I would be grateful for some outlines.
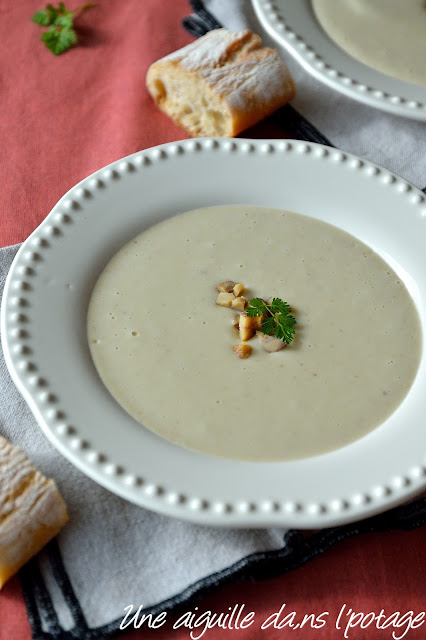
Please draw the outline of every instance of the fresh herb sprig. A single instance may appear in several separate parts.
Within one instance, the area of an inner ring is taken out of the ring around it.
[[[261,324],[263,333],[275,336],[289,344],[292,342],[295,334],[296,319],[291,315],[291,309],[289,304],[279,298],[273,298],[272,302],[268,304],[263,300],[259,298],[252,298],[245,310],[248,316],[253,317],[266,315]]]
[[[72,10],[68,10],[64,2],[60,2],[57,7],[49,3],[45,8],[38,11],[32,16],[32,21],[37,24],[43,27],[48,27],[48,30],[42,33],[41,38],[47,48],[55,55],[60,55],[78,42],[77,34],[74,28],[74,20],[81,12],[95,5],[92,1]]]

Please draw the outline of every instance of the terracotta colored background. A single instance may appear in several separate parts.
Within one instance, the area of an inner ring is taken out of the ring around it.
[[[79,17],[80,46],[56,58],[39,43],[40,28],[30,22],[31,15],[44,4],[35,0],[0,0],[0,240],[2,246],[23,241],[43,219],[58,199],[77,182],[98,168],[121,157],[150,146],[184,138],[184,134],[156,110],[145,90],[144,79],[149,63],[192,40],[180,26],[181,18],[189,12],[187,0],[98,0],[97,6]],[[228,638],[296,638],[322,640],[343,639],[343,630],[334,629],[334,620],[344,602],[355,611],[369,612],[422,611],[426,591],[424,554],[426,533],[424,528],[408,533],[399,532],[366,535],[344,542],[302,568],[280,577],[259,582],[226,586],[197,604],[200,612],[210,609],[225,612],[236,603],[245,603],[247,611],[256,611],[256,623],[244,631],[214,630],[202,636],[216,640]],[[29,640],[31,636],[27,621],[18,578],[14,578],[0,594],[0,640]],[[260,623],[271,613],[279,609],[284,602],[302,618],[304,614],[330,612],[327,624],[321,629],[293,631],[289,629],[259,631]],[[137,639],[152,638],[189,638],[188,630],[172,631],[169,624],[156,632],[140,631],[125,634],[120,637]],[[391,639],[391,630],[379,631],[371,626],[363,630],[351,630],[348,637],[354,640]],[[267,122],[247,133],[252,137],[285,137],[286,132]],[[416,630],[409,631],[405,638],[426,639],[426,624]]]

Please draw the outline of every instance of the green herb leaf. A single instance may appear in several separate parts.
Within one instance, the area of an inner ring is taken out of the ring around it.
[[[291,315],[280,314],[275,316],[276,322],[277,323],[275,335],[282,340],[284,340],[287,344],[291,343],[294,337],[295,333],[294,325],[296,324],[295,318]]]
[[[32,17],[32,21],[41,26],[49,27],[50,28],[41,35],[41,39],[49,50],[56,55],[59,55],[78,42],[77,34],[74,28],[74,18],[83,11],[95,5],[91,2],[72,10],[68,10],[64,2],[59,2],[58,7],[55,7],[50,3],[46,5],[46,8],[36,12]]]
[[[279,298],[274,298],[269,306],[263,299],[255,298],[249,301],[246,311],[247,315],[252,317],[259,316],[266,314],[266,316],[262,322],[262,330],[265,334],[275,336],[289,344],[292,342],[295,334],[296,319],[291,314],[291,309],[289,304]]]
[[[77,43],[78,39],[75,30],[71,28],[65,28],[58,30],[56,26],[52,25],[47,32],[42,34],[41,39],[49,50],[55,55],[59,55],[69,49],[72,45]]]
[[[263,313],[267,313],[268,309],[267,305],[265,301],[259,298],[253,298],[249,303],[249,304],[245,310],[248,316],[253,317],[261,316]]]
[[[291,312],[291,309],[288,303],[278,298],[274,298],[270,306],[271,310],[273,314],[279,313],[287,315]]]
[[[53,20],[51,12],[47,9],[42,9],[44,10],[37,11],[32,17],[32,21],[37,24],[41,26],[48,26],[52,24],[52,20]]]
[[[262,332],[268,335],[275,335],[276,329],[276,325],[275,318],[269,316],[269,317],[265,318],[262,323]]]
[[[73,15],[71,12],[67,12],[66,14],[60,15],[55,19],[54,24],[63,28],[64,29],[72,29],[73,27]]]

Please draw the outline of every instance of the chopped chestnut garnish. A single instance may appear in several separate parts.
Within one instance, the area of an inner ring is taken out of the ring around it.
[[[244,343],[241,343],[234,346],[233,349],[240,359],[247,359],[252,353],[252,348],[251,346]]]
[[[244,310],[247,305],[247,301],[245,297],[241,296],[240,297],[236,297],[232,302],[232,308],[240,311],[244,311]]]
[[[233,293],[234,288],[236,285],[236,283],[232,281],[229,280],[219,284],[216,286],[217,291],[222,292]]]
[[[255,318],[250,317],[244,312],[240,314],[239,330],[240,332],[240,337],[242,341],[246,341],[251,339],[254,335],[256,331],[255,324],[254,322]]]
[[[270,353],[279,351],[287,345],[286,342],[274,336],[267,335],[260,331],[255,332],[259,338],[261,344],[265,350]]]
[[[220,292],[217,297],[216,300],[216,304],[222,306],[226,307],[230,307],[232,306],[232,302],[235,298],[233,293],[224,292]]]
[[[244,291],[244,285],[240,283],[237,283],[233,288],[233,292],[235,296],[236,297],[238,298]]]

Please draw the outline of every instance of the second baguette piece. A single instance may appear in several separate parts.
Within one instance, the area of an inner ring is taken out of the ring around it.
[[[56,487],[54,481],[41,474],[21,450],[0,436],[0,589],[10,577],[16,573],[23,565],[56,535],[68,519],[66,506]]]
[[[248,30],[236,33],[223,29],[217,29],[179,50],[154,63],[149,69],[147,75],[147,88],[157,105],[191,136],[219,136],[232,137],[266,117],[293,98],[295,91],[294,83],[288,69],[275,50],[263,46],[260,37]]]

